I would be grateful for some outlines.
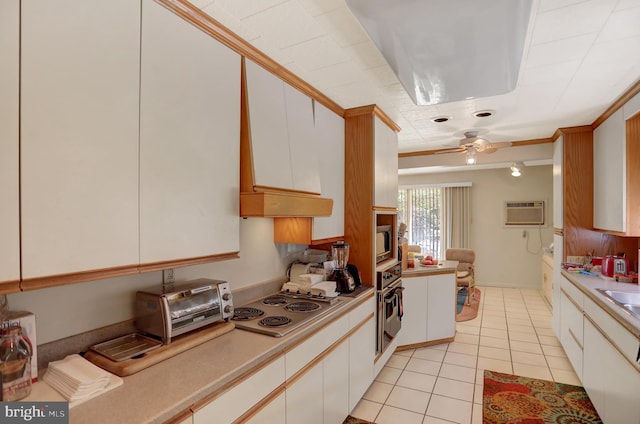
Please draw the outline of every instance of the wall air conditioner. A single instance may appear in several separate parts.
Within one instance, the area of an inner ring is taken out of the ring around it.
[[[544,225],[545,221],[544,205],[544,201],[505,201],[504,206],[504,226],[533,226]]]

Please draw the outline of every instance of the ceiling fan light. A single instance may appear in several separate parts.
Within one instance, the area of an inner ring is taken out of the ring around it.
[[[522,175],[521,172],[524,165],[522,162],[515,162],[510,166],[511,174],[512,176],[517,177],[521,176]]]
[[[476,163],[476,149],[472,147],[468,149],[466,155],[466,161],[467,165],[472,165]]]

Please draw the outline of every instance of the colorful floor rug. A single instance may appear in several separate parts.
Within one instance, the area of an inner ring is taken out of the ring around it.
[[[344,424],[376,424],[369,421],[363,420],[349,415],[345,420],[343,423]]]
[[[589,424],[602,423],[586,392],[582,387],[485,370],[484,375],[483,404],[483,424]]]
[[[481,292],[478,288],[474,288],[475,294],[472,292],[473,295],[470,299],[470,305],[466,305],[466,292],[463,298],[459,292],[458,295],[458,309],[460,312],[457,311],[456,318],[456,322],[460,322],[467,321],[471,320],[477,317],[478,311],[481,296]],[[467,289],[461,289],[462,291]]]

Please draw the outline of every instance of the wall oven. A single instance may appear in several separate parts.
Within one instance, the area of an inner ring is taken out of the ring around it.
[[[399,332],[401,328],[401,320],[403,313],[403,303],[402,294],[403,290],[401,276],[401,264],[397,264],[387,270],[377,273],[376,293],[377,297],[377,354],[383,353]]]

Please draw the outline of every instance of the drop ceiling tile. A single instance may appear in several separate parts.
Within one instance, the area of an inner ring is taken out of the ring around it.
[[[358,44],[369,40],[369,37],[353,15],[345,5],[340,8],[316,17],[318,21],[327,31],[333,35],[340,46],[344,47],[349,45]]]
[[[640,7],[640,0],[619,0],[615,10],[618,11],[631,8]]]
[[[343,62],[348,61],[350,58],[342,49],[338,47],[332,37],[326,35],[283,49],[283,53],[292,58],[302,68],[309,70],[313,70]]]
[[[556,63],[582,59],[587,53],[593,44],[597,36],[596,32],[591,33],[549,42],[533,45],[530,47],[527,59],[526,69]]]
[[[308,11],[311,16],[315,16],[323,14],[334,10],[344,6],[344,0],[298,0],[299,3]]]
[[[272,48],[283,48],[291,46],[325,35],[326,31],[305,11],[299,3],[294,0],[287,1],[265,10],[242,19],[243,23],[250,27],[255,28],[255,31],[260,33],[264,39],[268,41]]]
[[[521,86],[551,82],[561,80],[569,81],[577,71],[582,62],[582,57],[580,59],[554,63],[547,65],[526,68],[519,82]]]
[[[238,19],[243,19],[248,17],[254,15],[291,0],[245,0],[241,1],[235,0],[215,0],[215,5]],[[205,0],[198,0],[201,1]]]
[[[363,42],[346,46],[344,48],[345,53],[351,56],[359,65],[362,69],[367,70],[372,68],[387,67],[391,73],[392,72],[383,56],[372,41],[368,40]]]
[[[344,86],[344,85],[357,83],[369,86],[373,85],[369,80],[363,80],[360,70],[353,61],[346,61],[321,68],[311,71],[310,74],[313,75],[315,80],[322,81],[322,84],[328,88]]]
[[[538,9],[538,13],[544,12],[565,7],[574,5],[580,3],[584,3],[589,0],[540,0]]]
[[[590,0],[592,1],[581,2],[574,5],[548,11],[537,15],[534,29],[532,37],[532,45],[548,42],[590,33],[599,30],[608,18],[616,4],[616,0]]]
[[[285,52],[281,49],[274,47],[270,40],[265,39],[265,37],[261,36],[252,40],[248,40],[252,45],[278,63],[287,67],[293,60],[291,57],[287,56]]]
[[[222,8],[216,3],[211,3],[201,9],[206,13],[246,41],[250,42],[260,37],[260,35],[245,25],[242,21],[232,14],[228,13],[226,9]]]
[[[597,38],[596,42],[604,42],[640,35],[640,7],[626,9],[612,13],[610,17]]]
[[[382,86],[386,86],[391,85],[400,84],[396,76],[393,72],[387,65],[382,65],[384,66],[380,66],[367,69],[365,72],[370,75],[372,79]],[[403,92],[405,87],[402,87]],[[406,97],[410,100],[408,96]]]

